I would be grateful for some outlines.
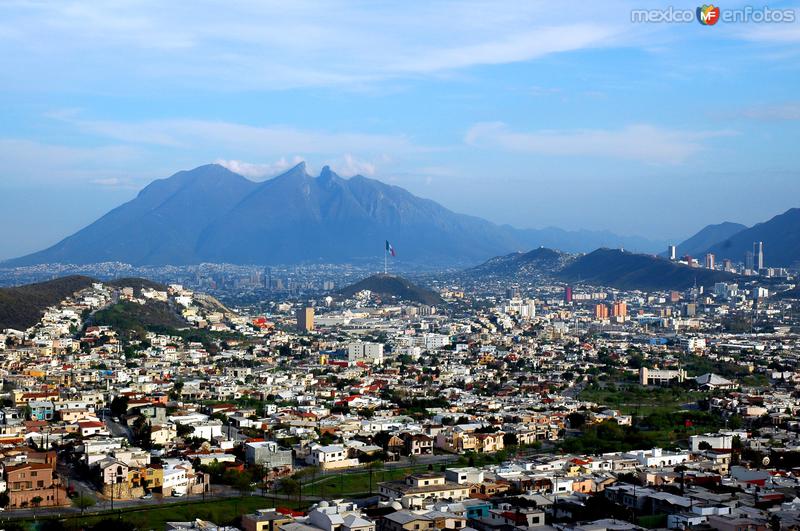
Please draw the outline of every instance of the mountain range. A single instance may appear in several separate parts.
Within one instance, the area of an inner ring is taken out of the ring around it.
[[[725,240],[737,233],[747,229],[746,225],[732,222],[724,222],[717,224],[712,224],[705,227],[689,238],[685,240],[676,246],[677,257],[690,256],[696,258],[702,258],[703,254],[712,246],[717,243]],[[660,256],[668,256],[665,250]]]
[[[149,183],[134,199],[110,211],[95,222],[47,249],[3,263],[10,267],[47,263],[83,264],[114,261],[138,265],[184,265],[205,262],[223,262],[241,264],[265,264],[315,262],[345,262],[382,259],[384,239],[389,239],[405,261],[438,264],[473,264],[499,254],[545,246],[572,252],[585,252],[601,246],[621,246],[654,253],[666,244],[635,237],[621,237],[605,231],[567,231],[555,228],[521,229],[450,211],[434,201],[420,198],[401,188],[358,175],[345,180],[326,166],[316,178],[308,174],[304,162],[277,177],[257,183],[214,163]]]
[[[753,252],[753,242],[763,242],[765,262],[765,266],[796,267],[800,262],[800,208],[792,208],[783,213],[763,222],[735,233],[714,243],[707,248],[706,252],[714,253],[718,257],[730,258],[739,262],[743,261],[746,251]]]

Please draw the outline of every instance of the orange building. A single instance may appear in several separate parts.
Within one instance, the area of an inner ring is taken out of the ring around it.
[[[9,498],[9,507],[14,508],[35,507],[33,506],[45,507],[65,505],[69,505],[70,502],[65,489],[59,484],[58,477],[51,465],[44,463],[26,463],[18,465],[6,467],[5,472]]]

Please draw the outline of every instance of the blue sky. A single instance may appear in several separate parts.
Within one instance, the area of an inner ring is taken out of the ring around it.
[[[2,197],[0,258],[12,257],[50,245],[132,197],[151,180],[216,160],[256,180],[266,179],[302,159],[315,171],[326,163],[345,176],[362,173],[403,187],[455,210],[518,226],[602,229],[660,239],[682,239],[707,224],[727,220],[753,224],[800,204],[800,23],[764,24],[632,23],[631,9],[664,7],[656,2],[480,2],[165,2],[11,1],[0,4],[0,193]],[[765,4],[725,2],[722,10]],[[768,7],[797,10],[797,3],[777,2]],[[674,2],[673,7],[693,9],[699,4]]]

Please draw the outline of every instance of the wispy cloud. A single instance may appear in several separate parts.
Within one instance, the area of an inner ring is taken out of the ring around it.
[[[69,122],[84,133],[136,145],[154,145],[172,148],[195,149],[202,148],[243,151],[266,154],[277,154],[296,153],[300,156],[312,153],[348,153],[356,146],[364,152],[401,153],[424,151],[430,149],[416,145],[405,135],[377,134],[343,131],[329,131],[306,129],[281,125],[270,125],[258,126],[222,121],[183,119],[154,120],[138,122],[92,120],[69,118]]]
[[[98,185],[111,186],[127,185],[132,163],[141,157],[142,152],[134,147],[117,145],[93,147],[77,147],[44,143],[21,139],[0,138],[0,157],[4,165],[3,177],[8,182],[91,182]]]
[[[766,105],[758,105],[745,108],[740,111],[737,115],[744,118],[767,121],[787,121],[800,120],[800,102],[783,102],[785,103]]]
[[[599,157],[629,160],[657,164],[682,164],[705,148],[704,141],[710,138],[735,134],[731,131],[684,131],[661,128],[649,125],[632,125],[619,129],[584,129],[567,131],[547,130],[528,132],[513,131],[503,122],[478,123],[468,130],[464,140],[471,146],[545,155]]]
[[[353,86],[393,78],[435,74],[482,65],[494,65],[526,61],[551,54],[605,46],[623,41],[628,24],[623,3],[597,8],[588,5],[570,15],[570,23],[564,23],[562,14],[544,1],[438,1],[404,4],[402,11],[383,4],[335,1],[324,4],[297,0],[288,5],[269,2],[231,2],[223,7],[213,1],[199,0],[190,4],[149,1],[100,3],[76,0],[69,2],[13,2],[0,8],[3,25],[15,31],[0,31],[0,45],[14,48],[16,53],[0,56],[0,65],[11,71],[26,69],[27,77],[21,75],[16,82],[37,81],[29,76],[32,72],[43,77],[57,69],[59,76],[50,76],[49,81],[88,84],[102,79],[104,86],[114,79],[143,81],[148,79],[215,89],[269,88],[274,89],[322,85]],[[31,35],[47,36],[32,40]]]

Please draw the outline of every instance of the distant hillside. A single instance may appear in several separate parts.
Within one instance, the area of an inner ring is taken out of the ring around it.
[[[24,330],[36,324],[41,318],[46,308],[56,305],[67,298],[99,281],[90,277],[74,275],[43,282],[14,287],[0,288],[0,330],[7,328],[19,329]],[[109,281],[101,281],[105,284],[114,287],[133,287],[138,295],[143,287],[163,291],[168,288],[162,284],[142,278],[121,278]],[[167,317],[156,317],[161,311],[154,311],[151,316],[149,310],[141,317],[139,312],[135,312],[137,319],[142,318],[148,322],[170,321]],[[171,321],[171,326],[186,326],[185,322],[180,319]],[[224,308],[218,301],[220,308]],[[173,316],[177,315],[172,311]]]
[[[723,223],[708,225],[689,238],[677,245],[677,253],[679,258],[688,255],[697,258],[701,258],[709,247],[726,240],[747,228],[746,226],[738,223],[728,222]],[[666,251],[661,255],[666,256]]]
[[[124,300],[94,313],[89,324],[110,326],[119,331],[126,331],[142,337],[146,330],[153,328],[182,328],[190,325],[168,302],[150,300],[143,304]]]
[[[417,286],[404,278],[390,275],[376,274],[340,290],[338,294],[344,298],[349,298],[362,291],[367,290],[385,300],[394,298],[410,302],[431,305],[443,305],[444,301],[438,294],[430,290]]]
[[[374,261],[382,258],[384,239],[391,241],[403,261],[433,264],[474,264],[496,255],[544,245],[581,253],[600,246],[622,246],[655,253],[666,245],[635,237],[623,237],[604,231],[567,231],[555,228],[519,229],[452,211],[431,200],[416,196],[402,188],[358,175],[344,179],[325,166],[318,176],[309,175],[303,162],[279,176],[257,183],[214,163],[149,183],[134,199],[114,209],[86,227],[44,250],[4,262],[9,267],[48,263],[84,264],[115,261],[137,265],[184,265],[205,262],[255,264]]]
[[[692,287],[695,283],[699,286],[711,286],[715,283],[734,279],[735,275],[724,272],[691,267],[674,263],[662,258],[648,255],[635,254],[618,250],[599,249],[577,259],[558,273],[558,277],[569,282],[583,282],[622,289],[655,290],[682,290]]]
[[[477,266],[463,272],[469,275],[510,277],[518,276],[551,274],[563,268],[570,259],[569,255],[556,250],[542,247],[525,253],[516,253],[495,257]]]
[[[69,276],[58,279],[15,287],[0,288],[0,330],[8,328],[24,330],[36,324],[41,318],[46,308],[56,304],[77,292],[90,286],[96,280],[85,276]]]
[[[770,267],[792,267],[800,262],[800,208],[793,208],[765,222],[757,224],[750,228],[741,231],[709,247],[706,251],[716,254],[718,259],[729,258],[737,262],[744,262],[745,252],[753,250],[753,242],[764,242],[765,266]]]

